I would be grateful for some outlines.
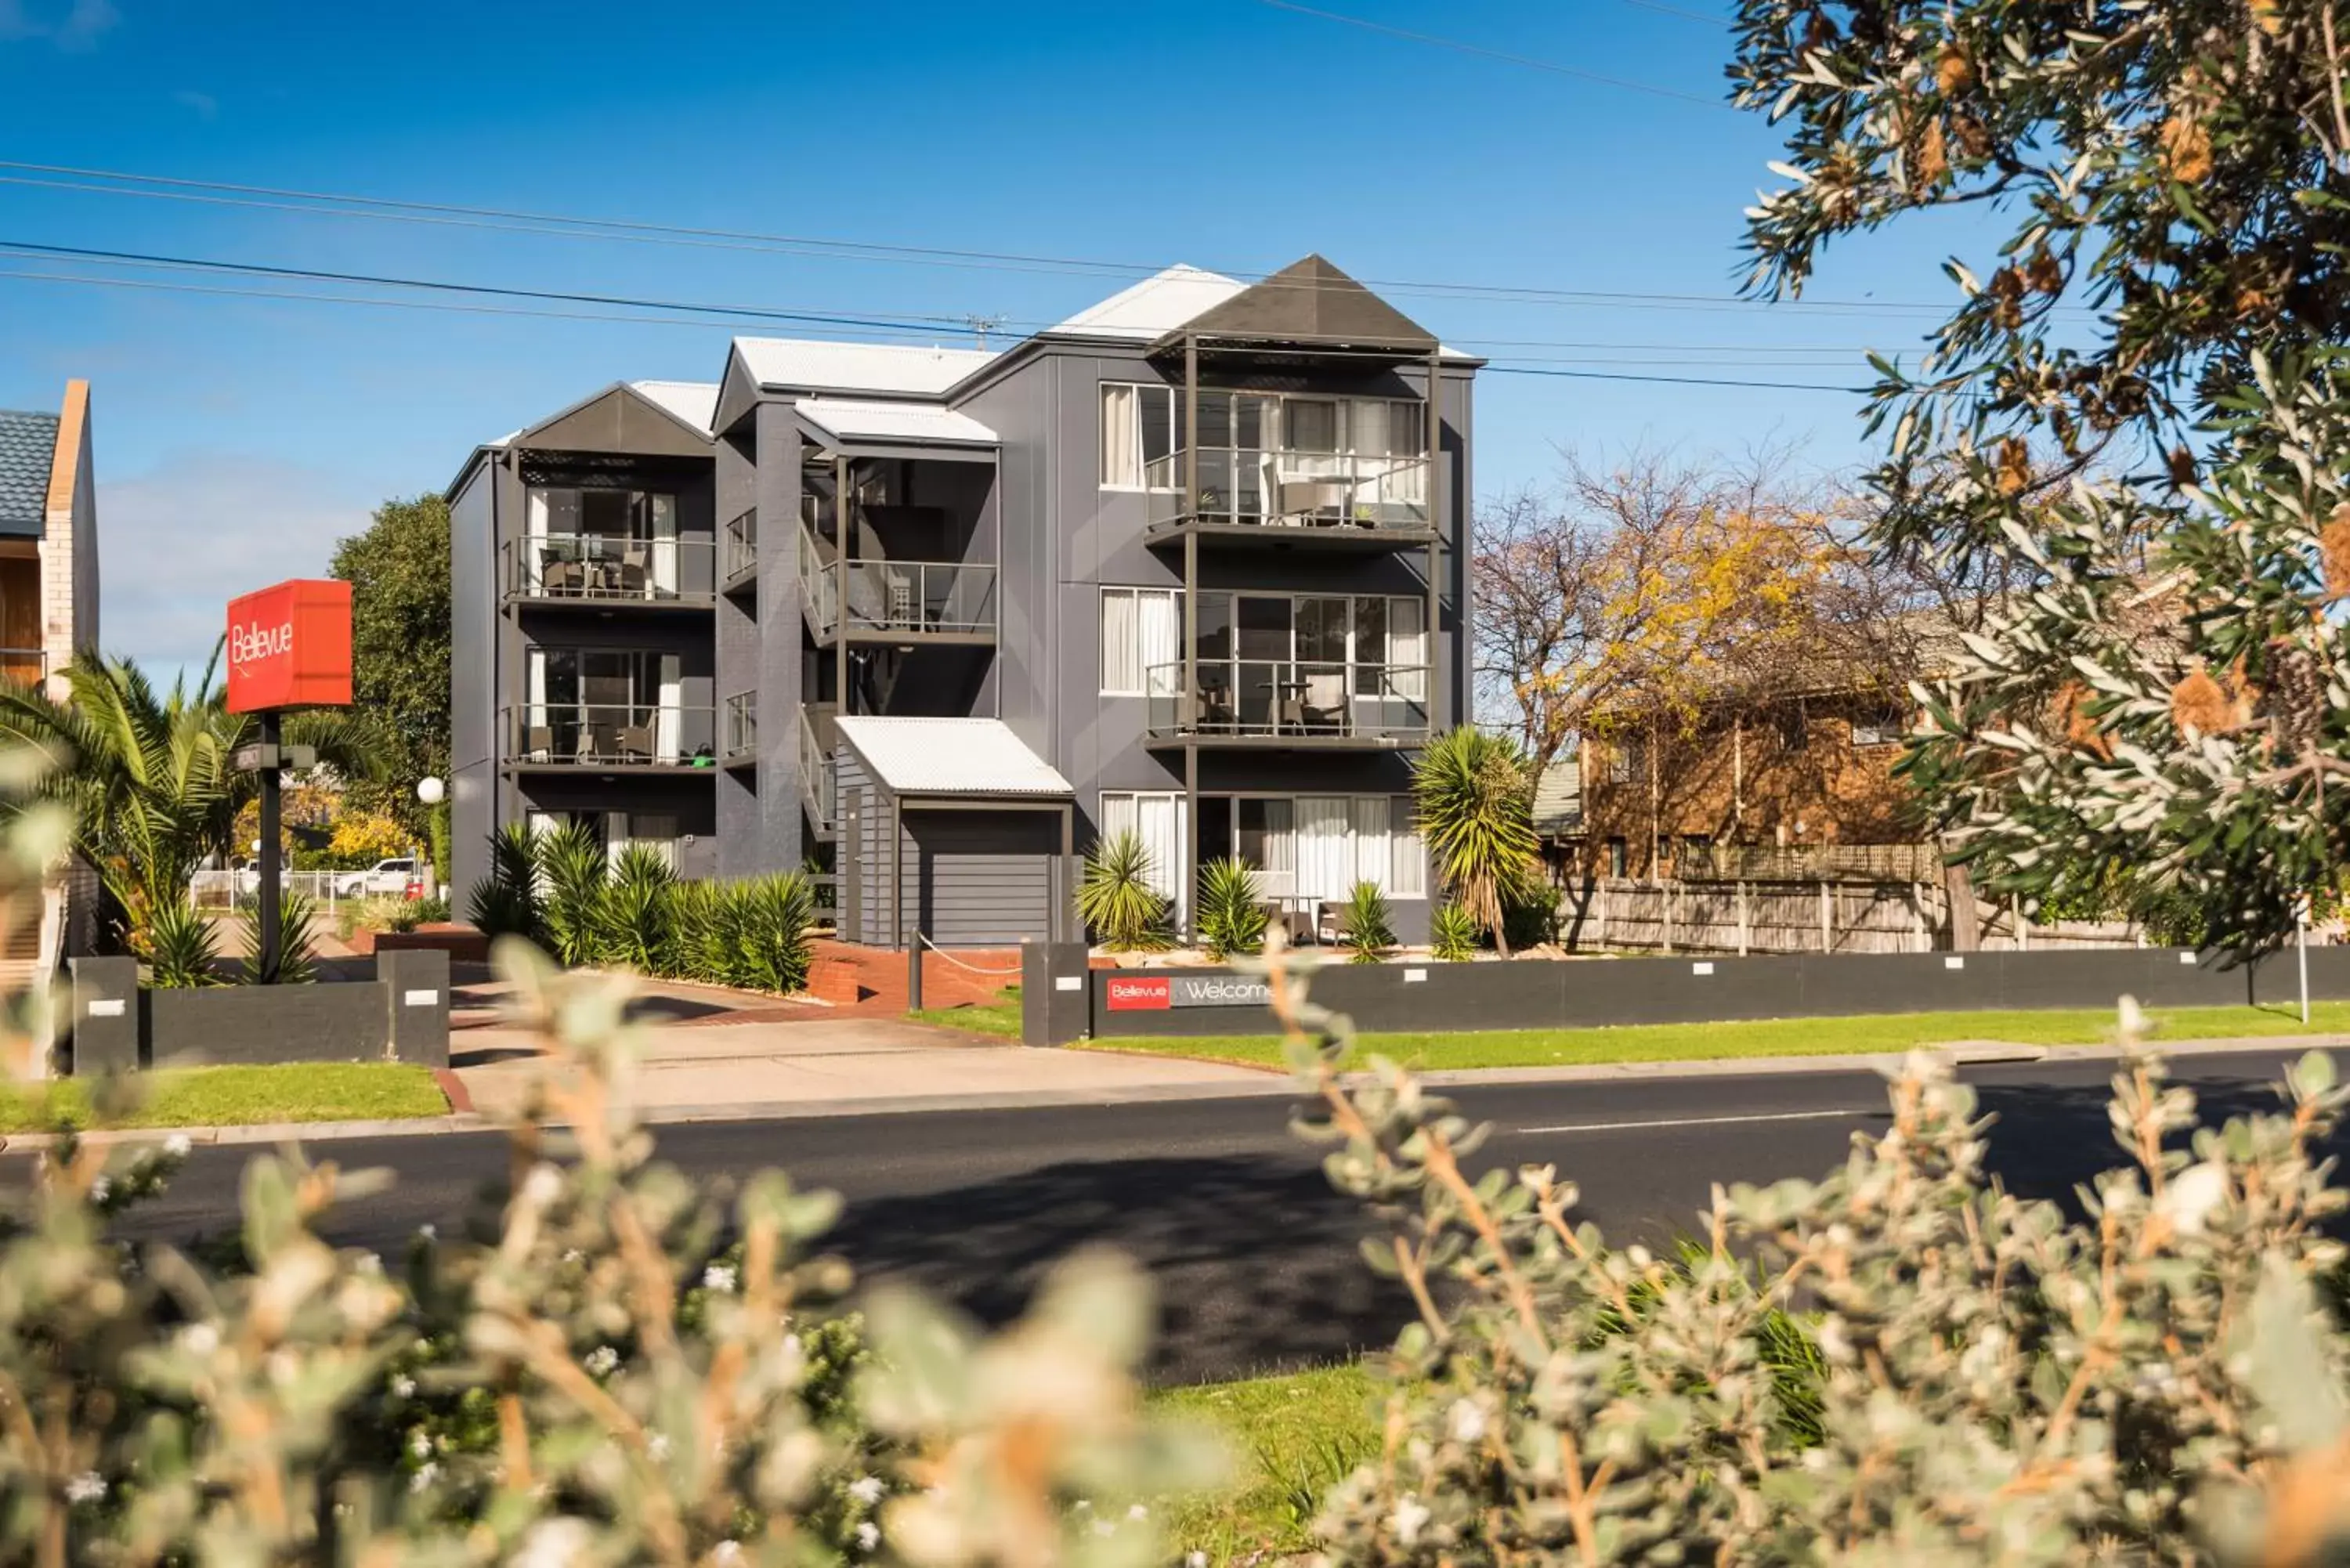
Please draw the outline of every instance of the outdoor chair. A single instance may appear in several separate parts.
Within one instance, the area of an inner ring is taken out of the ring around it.
[[[1340,730],[1346,725],[1346,678],[1342,672],[1324,671],[1306,676],[1299,722],[1308,729]]]
[[[1345,906],[1338,902],[1322,899],[1317,906],[1315,927],[1315,939],[1322,946],[1336,946],[1342,940],[1341,925]]]
[[[629,596],[642,596],[647,589],[649,552],[643,544],[629,544],[623,546],[618,568],[618,591]]]
[[[629,724],[619,729],[617,739],[617,751],[621,760],[631,762],[650,761],[653,752],[653,739],[650,726]]]
[[[887,624],[893,627],[908,627],[919,625],[913,584],[906,574],[892,570],[884,573],[886,601]]]
[[[555,744],[552,728],[543,725],[534,725],[527,728],[525,753],[530,760],[542,763],[551,760]]]
[[[541,552],[541,584],[543,591],[549,596],[575,595],[583,590],[585,578],[585,566],[572,557],[568,552],[561,549],[547,549]]]

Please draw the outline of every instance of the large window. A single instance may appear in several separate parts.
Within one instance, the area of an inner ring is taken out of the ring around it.
[[[1178,590],[1105,587],[1101,591],[1101,691],[1104,695],[1171,695],[1180,685],[1180,595]]]
[[[628,593],[674,594],[679,588],[678,504],[672,494],[620,489],[534,487],[526,494],[525,566],[529,588],[560,597],[605,582]]]
[[[680,656],[641,651],[532,648],[525,654],[527,701],[519,744],[525,759],[539,762],[607,759],[677,762],[684,757]]]
[[[1100,798],[1099,832],[1105,840],[1130,832],[1139,839],[1149,857],[1150,887],[1173,904],[1179,915],[1189,906],[1183,890],[1185,808],[1180,792],[1103,792]]]
[[[1187,399],[1176,389],[1161,385],[1105,382],[1101,387],[1101,485],[1116,489],[1176,489],[1185,478],[1173,456],[1193,443],[1201,452],[1201,483],[1227,508],[1255,515],[1269,493],[1263,461],[1274,454],[1331,458],[1420,457],[1426,453],[1426,405],[1418,400],[1336,399],[1202,389],[1197,396],[1199,430],[1196,444],[1186,440]],[[1325,465],[1335,474],[1344,465]]]
[[[1425,600],[1416,597],[1332,596],[1298,597],[1210,592],[1199,596],[1199,681],[1202,725],[1244,732],[1290,728],[1342,731],[1358,723],[1412,729],[1426,724],[1429,687]]]
[[[1306,911],[1321,902],[1345,900],[1357,881],[1370,881],[1393,898],[1420,899],[1428,897],[1427,855],[1416,827],[1410,797],[1378,795],[1272,795],[1204,796],[1201,803],[1201,857],[1204,861],[1232,853],[1257,870],[1260,890],[1267,899]]]
[[[615,812],[529,813],[529,828],[536,836],[549,834],[567,823],[585,825],[604,847],[608,862],[615,864],[632,846],[650,849],[674,870],[679,869],[680,824],[677,816],[671,814]]]

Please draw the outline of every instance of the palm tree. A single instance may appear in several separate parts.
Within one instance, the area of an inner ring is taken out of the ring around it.
[[[143,958],[155,910],[184,901],[191,877],[206,857],[231,850],[237,813],[259,790],[259,775],[236,769],[234,754],[258,733],[253,718],[226,711],[218,649],[192,684],[182,673],[161,694],[133,662],[83,654],[64,670],[67,697],[57,701],[37,687],[0,685],[0,736],[28,743],[57,760],[47,792],[72,808],[75,849],[97,870],[111,909],[108,922],[117,941]],[[342,713],[309,712],[288,716],[285,741],[316,747],[319,761],[348,777],[373,777],[380,771],[383,751],[365,720]]]
[[[1444,883],[1478,927],[1492,933],[1500,952],[1508,954],[1503,916],[1510,901],[1534,882],[1538,847],[1531,815],[1532,788],[1523,761],[1510,740],[1464,725],[1442,736],[1421,752],[1413,768],[1417,823]]]

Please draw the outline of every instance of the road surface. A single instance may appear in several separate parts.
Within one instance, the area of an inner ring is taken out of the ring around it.
[[[913,1280],[993,1321],[1014,1314],[1048,1262],[1084,1243],[1111,1242],[1142,1260],[1159,1284],[1163,1323],[1153,1377],[1185,1382],[1286,1367],[1384,1345],[1408,1314],[1397,1290],[1367,1273],[1357,1252],[1367,1218],[1326,1184],[1315,1151],[1288,1132],[1289,1100],[1264,1097],[678,1125],[659,1129],[660,1155],[695,1175],[730,1174],[778,1164],[801,1183],[837,1189],[848,1202],[834,1242],[866,1279]],[[1481,1086],[1450,1091],[1465,1113],[1497,1127],[1479,1158],[1486,1163],[1552,1162],[1581,1185],[1585,1212],[1618,1241],[1663,1240],[1690,1228],[1713,1181],[1820,1175],[1840,1160],[1855,1130],[1884,1124],[1884,1084],[1871,1074],[1837,1071]],[[2109,1062],[1970,1068],[1986,1111],[1997,1114],[1991,1163],[2013,1190],[2056,1197],[2116,1159],[2104,1113]],[[396,1250],[421,1224],[456,1233],[483,1185],[504,1175],[503,1139],[473,1134],[335,1141],[317,1149],[348,1168],[390,1167],[397,1185],[335,1217],[327,1231],[338,1241]],[[200,1147],[165,1197],[135,1211],[133,1231],[182,1238],[233,1224],[238,1175],[253,1148]],[[2203,1094],[2207,1116],[2268,1106],[2282,1053],[2183,1057],[2178,1073]],[[7,1161],[0,1180],[21,1181],[21,1163]]]

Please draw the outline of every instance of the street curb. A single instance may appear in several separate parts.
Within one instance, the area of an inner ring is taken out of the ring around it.
[[[141,1144],[161,1144],[178,1137],[195,1146],[224,1146],[323,1141],[369,1137],[416,1137],[494,1130],[497,1125],[486,1116],[469,1112],[433,1116],[362,1120],[300,1122],[219,1127],[157,1127],[99,1129],[79,1135],[80,1143],[99,1147]],[[57,1134],[14,1134],[0,1138],[0,1154],[10,1155],[50,1149],[61,1141]]]

